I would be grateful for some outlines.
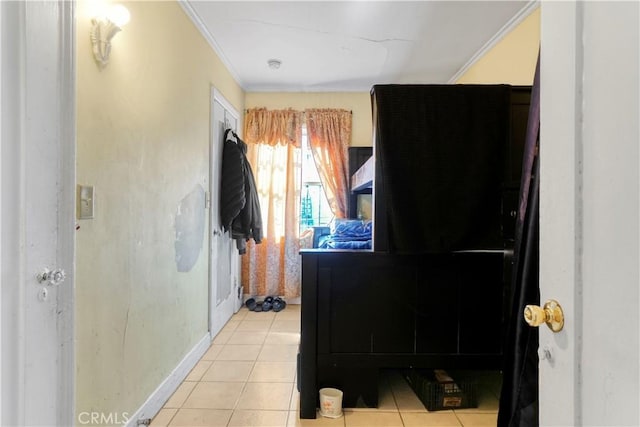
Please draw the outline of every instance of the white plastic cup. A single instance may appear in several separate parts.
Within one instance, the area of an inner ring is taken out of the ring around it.
[[[333,418],[338,418],[342,416],[342,403],[343,393],[341,390],[333,388],[323,388],[319,390],[320,400],[320,415],[324,417]]]

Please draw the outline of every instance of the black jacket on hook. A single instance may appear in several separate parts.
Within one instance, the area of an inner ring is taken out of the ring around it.
[[[224,136],[221,178],[220,205],[220,214],[222,226],[225,231],[231,230],[231,235],[236,241],[239,253],[242,254],[246,253],[246,242],[252,237],[256,243],[260,243],[262,239],[262,226],[261,211],[253,172],[246,156],[247,146],[232,130],[227,129]],[[229,137],[230,132],[235,140]]]

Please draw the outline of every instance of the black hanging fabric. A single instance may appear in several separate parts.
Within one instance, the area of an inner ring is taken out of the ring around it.
[[[236,240],[238,250],[240,254],[246,254],[246,241],[253,238],[256,243],[261,243],[263,236],[261,210],[254,176],[249,162],[246,157],[247,145],[230,129],[226,129],[224,136],[221,177],[220,206],[221,223],[225,231],[231,231],[231,237]]]
[[[403,253],[448,252],[452,250],[502,247],[501,226],[501,203],[504,157],[504,151],[510,136],[510,102],[511,88],[507,85],[437,85],[374,85],[371,92],[374,115],[376,161],[380,176],[376,176],[376,198],[384,201],[384,212],[376,214],[376,250]],[[376,201],[376,210],[381,207]]]
[[[538,329],[530,327],[524,322],[522,313],[525,305],[530,304],[540,305],[539,288],[539,160],[538,155],[540,116],[540,60],[538,56],[532,92],[523,159],[523,165],[515,233],[512,281],[513,294],[510,321],[505,342],[503,379],[498,418],[498,427],[539,426],[538,392]]]
[[[230,230],[233,221],[238,215],[246,203],[245,192],[244,172],[243,168],[244,160],[244,155],[238,146],[236,141],[229,137],[229,133],[233,134],[231,129],[227,129],[224,135],[221,176],[220,210],[221,224],[225,231]]]

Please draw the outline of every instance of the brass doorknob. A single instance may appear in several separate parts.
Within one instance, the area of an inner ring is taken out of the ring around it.
[[[527,323],[528,324],[533,327],[537,327],[544,323],[554,332],[558,332],[562,330],[564,325],[564,318],[563,311],[559,303],[554,300],[548,300],[542,308],[536,305],[527,305],[524,309],[524,318]]]

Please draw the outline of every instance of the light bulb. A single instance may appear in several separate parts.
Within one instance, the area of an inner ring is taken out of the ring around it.
[[[118,4],[111,7],[107,16],[109,20],[119,27],[122,27],[128,23],[130,19],[130,14],[126,7],[120,4]]]

